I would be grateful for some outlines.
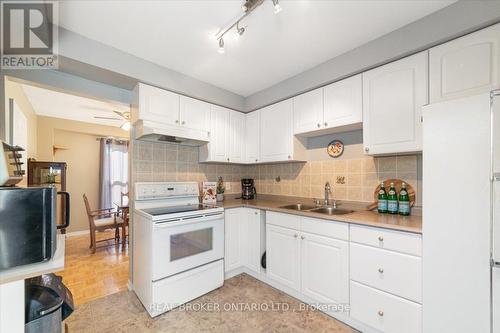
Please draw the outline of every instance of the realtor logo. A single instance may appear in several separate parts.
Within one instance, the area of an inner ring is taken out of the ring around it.
[[[1,12],[2,23],[1,42],[2,49],[1,56],[1,69],[41,69],[45,68],[52,69],[57,68],[57,33],[58,3],[55,1],[2,1]]]

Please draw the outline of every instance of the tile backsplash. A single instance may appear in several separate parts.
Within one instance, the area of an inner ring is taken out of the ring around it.
[[[134,181],[216,181],[218,177],[222,176],[226,184],[226,194],[232,194],[241,193],[240,179],[246,177],[255,179],[257,193],[301,197],[320,198],[324,196],[324,186],[327,181],[332,185],[333,198],[341,200],[369,202],[373,200],[373,191],[380,181],[390,178],[400,178],[411,184],[417,193],[417,206],[421,206],[421,155],[415,155],[380,157],[372,157],[359,154],[355,157],[342,159],[316,160],[298,163],[286,163],[262,165],[246,165],[206,164],[198,163],[198,148],[160,143],[155,143],[140,141],[134,141],[133,157],[134,169]]]

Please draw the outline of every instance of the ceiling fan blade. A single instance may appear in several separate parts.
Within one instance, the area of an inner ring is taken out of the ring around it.
[[[113,112],[121,117],[126,120],[129,120],[130,116],[130,112],[122,112],[114,110],[113,111]]]
[[[94,118],[98,119],[113,120],[118,120],[122,121],[123,119],[118,118],[114,117],[106,117],[98,116],[94,116]]]

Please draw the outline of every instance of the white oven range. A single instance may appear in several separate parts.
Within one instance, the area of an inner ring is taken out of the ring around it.
[[[223,259],[224,255],[224,208],[199,204],[199,189],[197,182],[149,182],[135,184],[134,206],[133,271],[134,291],[152,317],[156,316],[222,286],[224,279]]]

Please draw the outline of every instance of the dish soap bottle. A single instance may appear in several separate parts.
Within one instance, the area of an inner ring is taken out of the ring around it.
[[[405,216],[409,216],[410,214],[410,203],[409,196],[408,192],[406,188],[406,185],[403,181],[402,186],[402,187],[399,194],[399,214]]]
[[[390,184],[390,187],[387,198],[388,200],[388,213],[391,214],[398,214],[398,200],[397,195],[394,184],[392,181]]]
[[[387,194],[385,190],[384,184],[385,183],[381,182],[380,187],[380,189],[378,193],[378,212],[381,213],[387,213],[388,207],[387,208],[388,204]]]

